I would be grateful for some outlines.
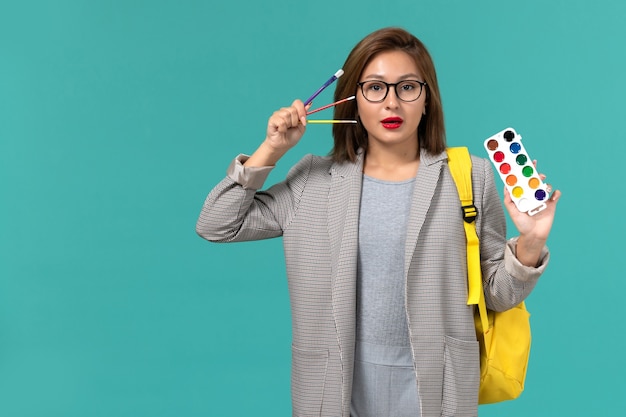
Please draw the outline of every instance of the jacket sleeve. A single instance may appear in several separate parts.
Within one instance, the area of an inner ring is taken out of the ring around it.
[[[516,256],[517,236],[507,241],[506,236],[506,221],[503,207],[494,182],[494,175],[489,161],[482,158],[474,158],[473,163],[474,169],[478,175],[473,177],[475,181],[478,177],[483,179],[479,183],[483,189],[475,189],[474,192],[480,192],[482,201],[477,222],[477,229],[480,241],[481,264],[483,275],[483,284],[486,302],[488,308],[495,311],[503,311],[514,307],[526,299],[535,286],[540,276],[545,269],[549,260],[549,252],[547,247],[543,248],[539,263],[536,267],[529,267],[520,263]]]
[[[213,242],[230,242],[266,239],[281,236],[285,227],[293,216],[306,182],[310,158],[306,157],[291,169],[285,180],[264,191],[258,191],[263,185],[273,167],[251,168],[242,165],[249,158],[245,155],[239,155],[229,166],[226,177],[211,190],[205,201],[196,224],[196,232],[203,238]]]

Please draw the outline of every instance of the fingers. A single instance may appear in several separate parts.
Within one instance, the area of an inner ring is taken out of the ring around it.
[[[300,124],[306,127],[306,114],[307,110],[310,106],[310,103],[306,108],[301,100],[295,100],[290,107],[284,107],[274,112],[270,119],[270,124],[275,125],[277,132],[286,133],[291,128],[296,127]]]
[[[556,190],[549,199],[555,203],[560,199],[562,194],[561,194],[560,190]]]
[[[513,201],[509,191],[505,186],[504,188],[504,193],[503,191],[504,198],[504,202],[505,206],[507,206],[516,207],[514,202]]]
[[[290,107],[291,108],[282,108],[274,112],[270,119],[270,124],[274,126],[276,130],[281,133],[285,133],[291,128],[298,124],[298,118],[297,113],[295,109]]]
[[[311,107],[312,103],[310,103],[305,106],[301,100],[297,99],[292,104],[292,108],[295,108],[297,113],[297,121],[301,123],[302,125],[306,126],[306,114],[308,110]]]

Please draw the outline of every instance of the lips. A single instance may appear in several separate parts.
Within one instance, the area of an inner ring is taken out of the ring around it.
[[[389,117],[382,120],[381,121],[382,126],[387,129],[396,129],[400,127],[403,122],[403,119],[399,117]]]

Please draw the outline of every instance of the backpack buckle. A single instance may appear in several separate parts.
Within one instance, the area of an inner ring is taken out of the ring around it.
[[[470,223],[474,222],[477,216],[477,209],[475,205],[471,204],[469,205],[461,206],[463,218],[465,222]]]

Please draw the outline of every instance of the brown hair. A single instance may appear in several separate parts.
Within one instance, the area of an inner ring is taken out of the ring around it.
[[[422,118],[418,127],[419,147],[434,154],[445,151],[445,131],[442,105],[433,61],[425,46],[413,35],[401,28],[391,27],[377,30],[364,38],[352,49],[343,66],[344,75],[338,79],[335,94],[335,102],[358,93],[357,83],[360,79],[363,70],[376,55],[382,52],[397,50],[405,52],[414,59],[418,69],[427,84],[425,88],[426,92],[425,114]],[[367,133],[361,124],[335,124],[332,129],[334,144],[331,155],[335,161],[355,161],[357,151],[360,147],[367,151]],[[358,113],[356,100],[334,107],[334,119],[358,119]]]

